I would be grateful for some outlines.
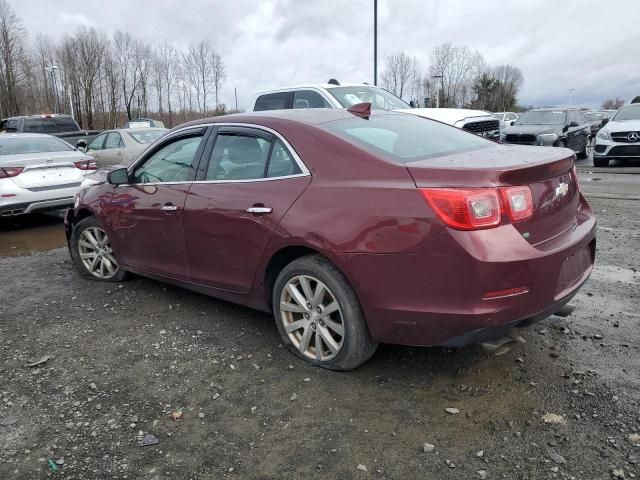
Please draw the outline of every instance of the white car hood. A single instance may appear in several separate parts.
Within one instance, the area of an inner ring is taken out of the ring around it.
[[[457,122],[468,119],[479,119],[483,117],[487,119],[498,120],[490,112],[475,110],[464,109],[444,108],[413,108],[409,109],[401,109],[395,110],[400,112],[407,113],[435,120],[452,125],[453,125]]]
[[[635,131],[640,131],[640,120],[629,120],[625,121],[610,121],[603,129],[611,133],[612,132]]]

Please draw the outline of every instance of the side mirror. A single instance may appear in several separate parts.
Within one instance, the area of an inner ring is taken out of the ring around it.
[[[601,123],[601,126],[604,127],[610,120],[610,118],[604,118]]]
[[[513,126],[515,124],[515,120],[510,120],[508,123],[509,126]]]
[[[108,183],[114,185],[121,185],[129,183],[129,176],[128,172],[126,168],[118,168],[108,173],[107,178]]]
[[[412,108],[416,108],[416,104],[414,100],[411,100],[409,103],[410,107]]]
[[[87,144],[85,140],[79,140],[76,145],[77,150],[84,152],[86,152],[87,146]]]
[[[568,126],[571,127],[577,127],[579,126],[578,122],[574,121],[570,122]]]

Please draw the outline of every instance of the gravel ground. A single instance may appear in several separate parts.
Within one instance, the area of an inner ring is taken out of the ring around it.
[[[119,285],[86,281],[74,271],[65,248],[0,259],[0,479],[26,478],[185,479],[421,478],[454,479],[640,478],[640,272],[640,203],[598,198],[590,201],[599,218],[597,266],[589,282],[575,298],[576,312],[565,320],[555,316],[522,332],[527,342],[496,358],[475,347],[455,350],[381,346],[372,360],[353,372],[339,373],[312,368],[292,356],[280,344],[270,316],[139,277]],[[140,447],[140,439],[147,435],[160,443]]]

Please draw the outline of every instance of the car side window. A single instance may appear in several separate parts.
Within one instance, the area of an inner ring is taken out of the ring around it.
[[[329,108],[331,107],[327,101],[318,93],[314,91],[310,90],[302,90],[298,91],[295,91],[293,95],[293,108],[296,109],[323,108]]]
[[[506,114],[506,120],[509,121],[514,120],[516,119],[516,115],[513,113],[510,113]]]
[[[166,144],[153,154],[141,165],[136,168],[133,173],[133,177],[134,183],[143,183],[184,182],[189,180],[191,174],[195,167],[196,155],[202,139],[202,135],[198,135],[177,139],[170,143]]]
[[[583,112],[579,111],[578,113],[577,111],[578,119],[578,123],[581,124],[587,123],[586,117],[585,116]]]
[[[249,135],[221,133],[217,137],[211,156],[206,175],[206,180],[226,181],[259,179],[264,178],[271,146],[271,142],[263,138]]]
[[[299,174],[302,173],[300,168],[292,156],[280,140],[276,140],[272,149],[271,155],[269,159],[267,170],[267,178],[281,177]]]
[[[88,150],[98,151],[103,149],[103,145],[106,138],[107,134],[100,134],[91,141],[88,146],[87,149]]]
[[[275,93],[262,95],[257,98],[254,108],[254,111],[262,111],[283,109],[287,108],[287,99],[289,95],[289,92],[281,92]]]
[[[123,147],[123,141],[120,134],[117,132],[109,132],[107,136],[103,149],[114,149]]]

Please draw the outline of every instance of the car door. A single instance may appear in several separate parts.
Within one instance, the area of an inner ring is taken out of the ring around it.
[[[186,250],[183,226],[185,201],[195,175],[196,168],[205,142],[206,127],[197,127],[175,133],[147,153],[129,169],[130,184],[115,187],[109,208],[110,236],[116,256],[123,265],[151,273],[184,280],[189,278],[189,262]]]
[[[579,150],[580,137],[579,133],[580,129],[580,126],[572,126],[572,122],[578,123],[578,119],[575,111],[570,109],[567,113],[567,147],[572,149],[575,151]]]
[[[101,157],[102,150],[107,137],[108,131],[95,137],[89,144],[86,149],[86,153],[92,156],[96,161],[97,164]]]
[[[272,233],[285,213],[309,184],[311,180],[308,171],[295,152],[283,138],[261,129],[230,126],[220,126],[203,157],[198,176],[187,196],[184,223],[186,244],[190,262],[192,282],[236,292],[247,292],[252,285],[257,265]]]
[[[107,133],[106,139],[102,149],[100,152],[100,158],[97,162],[99,166],[114,165],[120,165],[124,164],[123,151],[124,144],[120,132],[112,131]]]

